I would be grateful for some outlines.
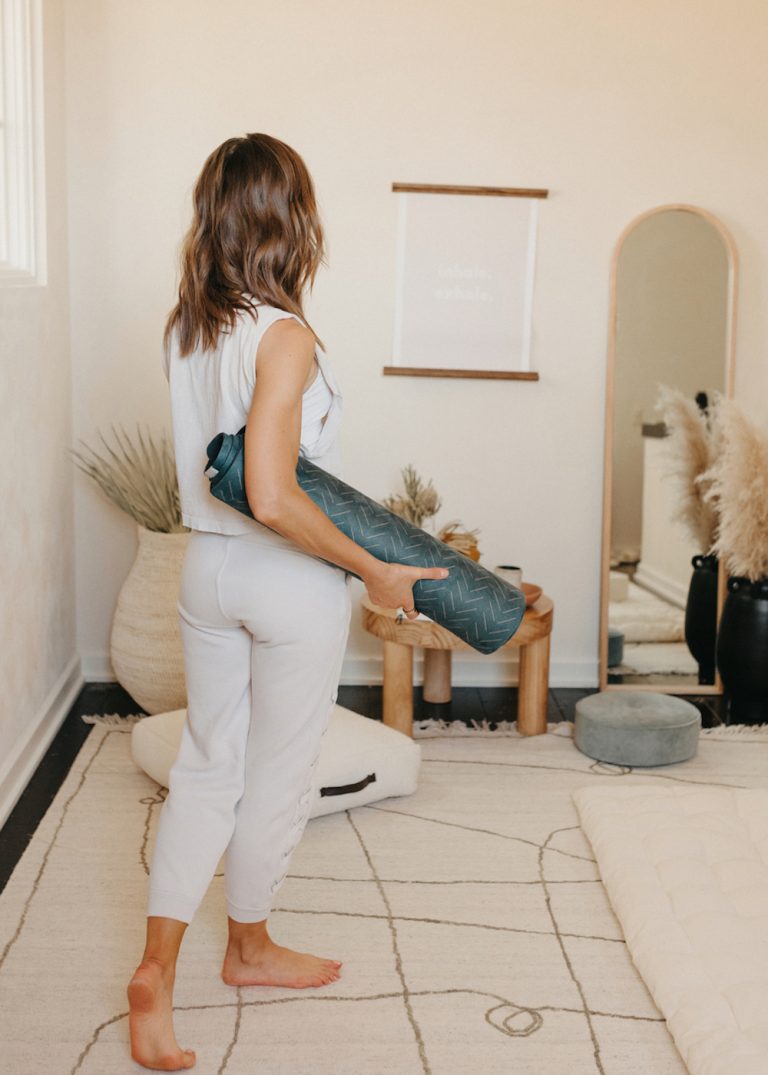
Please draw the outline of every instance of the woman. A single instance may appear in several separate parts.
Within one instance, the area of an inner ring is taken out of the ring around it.
[[[384,563],[343,534],[298,486],[295,471],[300,452],[340,477],[338,433],[342,397],[322,344],[303,316],[302,298],[324,260],[324,240],[312,180],[301,157],[285,143],[263,133],[229,139],[210,155],[195,186],[193,220],[184,244],[178,300],[165,325],[164,368],[169,384],[182,520],[192,529],[183,566],[178,604],[188,693],[187,716],[159,822],[150,875],[145,952],[127,988],[132,1058],[149,1069],[176,1070],[195,1065],[195,1051],[178,1046],[172,1023],[172,996],[181,940],[226,850],[225,888],[229,933],[221,976],[230,985],[318,986],[338,979],[342,961],[284,948],[269,937],[266,920],[308,816],[314,771],[335,697],[350,624],[349,572],[361,577],[373,602],[416,618],[412,588],[417,579],[446,577],[447,570]],[[220,431],[234,432],[246,425],[245,484],[253,519],[214,499],[204,472],[207,443]]]

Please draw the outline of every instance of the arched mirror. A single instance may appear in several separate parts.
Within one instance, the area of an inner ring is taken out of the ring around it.
[[[675,486],[669,480],[669,433],[658,407],[660,384],[676,388],[705,412],[715,391],[732,396],[737,257],[733,239],[717,218],[696,206],[677,204],[654,208],[633,220],[619,238],[612,258],[606,399],[600,635],[600,689],[649,689],[691,694],[722,693],[722,685],[714,663],[715,631],[725,594],[725,573],[712,558],[706,559],[676,515]]]

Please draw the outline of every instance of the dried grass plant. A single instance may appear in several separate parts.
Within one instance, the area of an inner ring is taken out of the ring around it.
[[[676,485],[676,507],[671,519],[681,523],[696,546],[696,551],[710,555],[715,539],[718,522],[717,506],[705,498],[708,480],[705,475],[717,456],[720,434],[717,423],[706,415],[695,401],[673,386],[658,384],[657,408],[661,413],[669,434],[666,440],[668,469],[666,477]]]
[[[713,411],[713,421],[718,430],[718,446],[711,465],[701,477],[700,483],[704,489],[703,498],[719,515],[719,525],[712,551],[721,558],[730,574],[756,581],[768,577],[768,438],[743,413],[733,400],[722,397],[717,399]]]
[[[99,431],[99,435],[107,455],[101,455],[85,445],[90,458],[75,449],[70,449],[79,469],[92,479],[112,502],[148,530],[167,533],[187,532],[188,528],[182,524],[178,485],[173,448],[164,430],[157,444],[149,431],[144,436],[137,423],[137,439],[135,444],[122,427],[120,434],[111,426],[116,448],[111,447]]]
[[[479,547],[476,535],[481,531],[478,527],[471,530],[463,528],[460,520],[451,520],[442,527],[436,536],[442,541],[476,561],[480,559]]]
[[[422,528],[425,519],[435,515],[439,510],[442,504],[441,499],[432,485],[431,480],[425,485],[412,465],[408,464],[401,472],[405,488],[405,496],[397,495],[385,497],[381,502],[389,510]]]

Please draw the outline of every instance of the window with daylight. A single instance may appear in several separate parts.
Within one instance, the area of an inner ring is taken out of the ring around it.
[[[0,286],[45,284],[43,148],[42,113],[42,29],[40,0],[0,0],[0,191]]]

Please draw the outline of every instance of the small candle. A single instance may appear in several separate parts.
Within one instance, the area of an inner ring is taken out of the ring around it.
[[[497,565],[494,569],[495,573],[515,587],[520,588],[522,581],[522,568],[516,565],[502,564],[504,565]]]

